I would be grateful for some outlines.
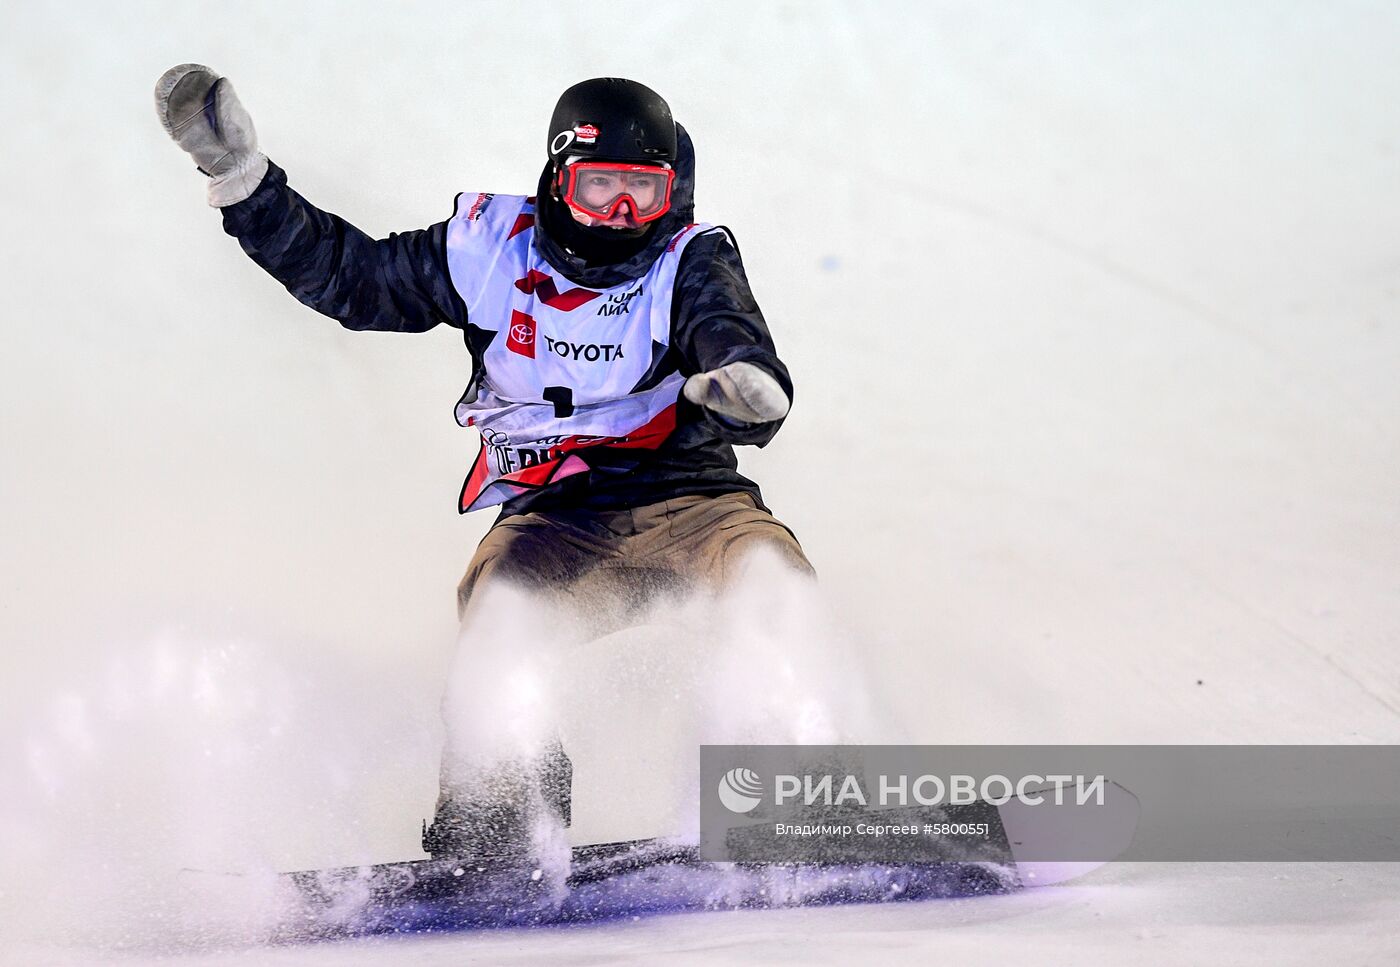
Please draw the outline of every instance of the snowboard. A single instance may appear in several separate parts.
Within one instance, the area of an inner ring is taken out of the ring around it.
[[[700,858],[695,844],[660,838],[579,846],[555,869],[523,863],[517,858],[432,859],[287,873],[278,876],[278,919],[273,939],[291,942],[388,933],[428,933],[519,926],[542,926],[707,910],[763,909],[860,903],[880,903],[994,895],[1067,881],[1110,862],[1131,844],[1140,808],[1135,795],[1109,782],[1104,808],[1088,813],[1050,814],[1013,801],[997,807],[982,802],[937,811],[940,821],[988,821],[992,832],[971,852],[953,843],[938,861],[835,863],[710,862]],[[1072,842],[1098,859],[1091,862],[1049,863],[1025,859],[1052,854],[1055,843]]]

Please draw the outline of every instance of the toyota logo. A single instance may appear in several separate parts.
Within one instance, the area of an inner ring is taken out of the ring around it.
[[[533,343],[535,338],[535,333],[533,327],[522,323],[518,323],[511,326],[511,339],[516,342],[523,345],[529,345]]]

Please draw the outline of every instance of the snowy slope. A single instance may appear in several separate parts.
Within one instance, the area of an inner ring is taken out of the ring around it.
[[[677,917],[603,927],[276,950],[216,946],[204,924],[167,922],[161,884],[180,865],[289,867],[410,856],[435,792],[438,700],[454,646],[453,586],[490,518],[455,518],[452,503],[475,441],[450,419],[467,365],[456,334],[354,335],[300,307],[245,258],[203,203],[201,180],[155,123],[149,89],[166,66],[198,59],[233,77],[270,154],[308,197],[379,235],[444,219],[458,190],[529,190],[542,160],[544,119],[560,89],[588,75],[630,75],[661,90],[697,141],[700,216],[735,229],[753,284],[799,387],[795,412],[772,447],[740,457],[821,571],[835,632],[865,663],[889,737],[928,742],[1400,742],[1400,180],[1400,14],[1386,5],[1345,2],[1255,5],[707,4],[703,15],[676,5],[72,5],[13,13],[1,43],[7,335],[0,382],[4,555],[0,562],[0,963],[142,962],[219,963],[677,962],[1003,959],[1034,952],[1038,963],[1389,963],[1400,954],[1400,871],[1386,866],[1131,866],[1104,870],[1078,885],[1002,899],[906,907]],[[669,725],[637,738],[639,753],[665,760]],[[579,789],[595,805],[609,783],[604,758]]]

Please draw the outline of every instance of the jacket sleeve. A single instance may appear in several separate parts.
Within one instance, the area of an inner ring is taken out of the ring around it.
[[[451,283],[446,260],[446,222],[376,240],[334,214],[320,210],[287,186],[286,173],[272,162],[262,182],[250,198],[222,209],[224,231],[235,237],[251,259],[281,283],[299,301],[352,330],[424,332],[441,323],[465,328],[467,311]]]
[[[776,379],[791,402],[794,390],[787,368],[777,356],[771,335],[750,289],[737,248],[719,231],[697,237],[685,249],[678,272],[674,300],[673,345],[682,355],[682,375],[709,371],[734,362],[747,362],[761,367]],[[783,419],[759,424],[743,424],[703,409],[703,417],[722,440],[734,444],[766,445],[783,424]]]

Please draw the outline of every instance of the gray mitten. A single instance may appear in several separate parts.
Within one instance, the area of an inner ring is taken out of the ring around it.
[[[208,200],[212,207],[225,207],[244,200],[254,192],[268,169],[268,158],[258,150],[256,134],[250,116],[240,102],[230,82],[207,67],[196,64],[183,64],[166,71],[155,86],[155,100],[158,117],[168,134],[193,157],[199,169],[209,177]]]
[[[790,404],[787,396],[776,379],[756,365],[744,362],[735,362],[714,370],[693,375],[686,380],[682,391],[688,400],[722,415],[746,423],[764,423],[779,419],[787,414]]]

